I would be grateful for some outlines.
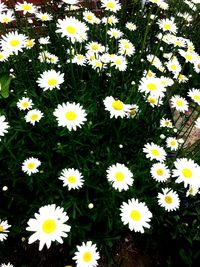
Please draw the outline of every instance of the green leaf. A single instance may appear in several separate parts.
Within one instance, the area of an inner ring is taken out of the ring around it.
[[[0,93],[3,98],[7,98],[9,95],[9,89],[11,81],[14,78],[8,73],[4,73],[0,74],[0,84],[1,86]]]

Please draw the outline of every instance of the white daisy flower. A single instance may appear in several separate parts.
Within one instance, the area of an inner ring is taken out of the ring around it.
[[[42,21],[42,22],[47,21],[51,21],[53,19],[52,15],[46,12],[36,12],[35,14],[36,18]]]
[[[158,97],[150,94],[146,99],[146,96],[143,97],[145,98],[147,103],[148,103],[153,107],[162,105],[163,103],[162,97]]]
[[[163,206],[165,210],[169,212],[170,211],[172,211],[178,209],[180,205],[180,201],[179,197],[177,193],[171,189],[167,188],[163,189],[162,190],[163,193],[158,193],[158,203],[162,208]]]
[[[176,138],[172,137],[168,137],[166,140],[166,146],[172,150],[170,151],[176,151],[178,149],[179,145],[178,140]]]
[[[27,39],[26,42],[25,46],[27,50],[28,49],[31,49],[35,44],[35,39]]]
[[[76,63],[77,65],[84,66],[86,65],[86,57],[84,55],[80,54],[76,54],[72,59],[72,63]]]
[[[47,248],[51,247],[51,242],[56,241],[62,244],[63,242],[62,238],[68,236],[67,232],[69,232],[71,227],[69,225],[65,224],[68,220],[69,218],[63,208],[55,205],[56,204],[51,204],[53,205],[48,205],[44,206],[39,209],[39,213],[35,213],[35,218],[31,219],[29,219],[28,223],[28,227],[25,229],[28,231],[35,232],[29,238],[29,245],[37,240],[39,240],[39,250],[43,250],[42,249],[46,243]]]
[[[40,37],[38,40],[39,44],[44,45],[50,44],[51,42],[50,41],[50,37],[48,36],[46,37]]]
[[[87,49],[89,53],[101,53],[105,51],[105,47],[101,44],[97,42],[91,41],[93,42],[89,42],[86,46],[86,50]]]
[[[32,109],[33,103],[31,99],[27,97],[24,97],[17,102],[17,107],[21,110],[29,110],[31,107]]]
[[[58,126],[67,127],[69,131],[73,130],[77,130],[77,127],[80,127],[85,123],[87,114],[86,113],[82,106],[79,104],[66,102],[66,103],[59,104],[53,113],[53,114],[56,118],[58,122]]]
[[[123,36],[123,32],[116,28],[112,28],[108,30],[107,33],[110,37],[115,37],[113,38],[118,39],[122,37]]]
[[[0,137],[5,135],[5,133],[9,132],[6,130],[10,127],[8,123],[9,122],[4,121],[6,120],[6,117],[3,115],[1,115],[0,118]]]
[[[187,198],[189,196],[194,196],[198,194],[199,192],[200,194],[199,190],[199,186],[192,185],[190,186],[189,187],[189,188],[186,193]]]
[[[13,11],[9,10],[3,13],[0,13],[0,22],[3,23],[7,24],[10,23],[10,22],[15,20],[14,13]]]
[[[163,163],[156,163],[152,165],[150,172],[153,178],[154,179],[158,182],[166,182],[170,177],[170,171],[168,167]]]
[[[0,39],[0,43],[2,50],[6,51],[11,54],[13,53],[17,55],[19,53],[17,52],[22,52],[22,50],[26,45],[26,41],[27,37],[23,34],[19,34],[16,30],[15,32],[9,32],[5,35],[3,35],[1,41]]]
[[[131,231],[134,230],[135,232],[139,232],[144,233],[144,228],[150,228],[150,224],[149,223],[152,217],[152,213],[149,210],[145,203],[137,201],[139,200],[133,198],[128,200],[128,203],[124,202],[122,204],[120,208],[121,214],[120,213],[121,219],[124,225],[128,224],[128,226]]]
[[[127,105],[128,110],[126,112],[126,116],[129,118],[134,118],[137,114],[139,111],[139,106],[135,104],[129,104],[131,105]]]
[[[8,224],[7,220],[3,221],[4,220],[0,220],[0,239],[1,243],[2,241],[7,239],[8,234],[6,234],[10,231],[8,230],[6,230],[12,226]]]
[[[92,242],[90,241],[85,242],[87,243],[82,242],[81,246],[77,246],[77,252],[76,250],[75,255],[72,259],[76,261],[76,267],[94,267],[98,266],[98,262],[97,262],[99,258],[100,258],[99,253],[97,250],[96,244],[92,244]]]
[[[106,170],[107,174],[107,178],[108,180],[112,185],[115,189],[121,192],[123,190],[128,190],[129,188],[133,183],[133,176],[132,172],[123,164],[117,163],[112,165]]]
[[[40,121],[43,116],[43,114],[40,110],[36,109],[33,109],[29,111],[28,112],[25,117],[26,122],[31,123],[29,124],[35,125],[35,123]]]
[[[100,23],[100,19],[92,12],[88,10],[87,10],[83,12],[83,19],[87,22],[91,24],[98,24]]]
[[[195,122],[195,127],[199,129],[200,129],[200,116]]]
[[[171,120],[166,118],[162,118],[160,121],[160,127],[167,128],[173,128],[173,125]]]
[[[15,10],[18,11],[23,11],[24,14],[29,13],[33,14],[36,13],[37,9],[36,6],[35,6],[31,3],[27,3],[25,0],[23,3],[19,3],[19,1],[15,6]]]
[[[150,143],[152,144],[148,143],[146,144],[143,149],[143,152],[146,153],[146,157],[150,159],[152,162],[152,160],[156,160],[160,162],[164,162],[166,158],[166,154],[165,150],[161,147],[157,145],[152,142]]]
[[[127,22],[125,26],[125,27],[131,31],[137,30],[135,29],[137,28],[135,24],[130,22]]]
[[[129,108],[129,106],[125,104],[121,101],[117,99],[115,99],[111,96],[109,96],[105,98],[103,102],[106,110],[110,112],[110,118],[116,117],[115,118],[121,117],[122,118],[126,116],[126,112],[128,112]]]
[[[38,168],[41,164],[41,160],[40,162],[37,158],[34,158],[32,157],[27,159],[23,162],[22,166],[22,170],[23,172],[28,174],[29,176],[33,173],[35,173],[39,172]]]
[[[180,49],[179,50],[179,54],[183,57],[185,58],[186,63],[188,62],[193,63],[195,62],[198,56],[196,52],[187,50],[187,51]]]
[[[120,39],[119,42],[119,54],[127,56],[129,56],[133,55],[135,51],[135,47],[134,46],[129,40],[125,39]]]
[[[102,7],[106,9],[105,10],[114,12],[115,13],[121,9],[121,5],[118,0],[101,0]]]
[[[118,21],[119,21],[117,17],[113,15],[110,16],[106,17],[103,17],[102,19],[102,23],[105,24],[114,25],[118,23]]]
[[[170,100],[172,107],[173,109],[174,107],[177,111],[182,112],[188,111],[189,106],[188,103],[185,98],[181,97],[178,95],[174,95]]]
[[[174,163],[175,169],[172,170],[173,174],[172,177],[176,177],[178,178],[174,181],[177,183],[181,183],[182,182],[184,183],[184,187],[196,185],[200,185],[200,180],[198,176],[199,174],[200,169],[198,165],[191,159],[183,158],[179,158],[181,159],[177,159]]]
[[[125,71],[127,69],[127,65],[128,63],[125,56],[119,55],[114,55],[111,59],[111,66],[112,66],[116,67],[114,68],[120,71]]]
[[[158,23],[159,28],[165,32],[166,31],[174,33],[176,33],[177,29],[176,24],[174,22],[174,18],[169,19],[168,18],[164,19],[158,20],[157,25]]]
[[[146,95],[151,94],[152,96],[159,97],[163,97],[166,90],[163,84],[161,84],[161,82],[159,78],[155,77],[143,77],[140,82],[140,84],[138,90]]]
[[[64,82],[64,73],[60,73],[60,71],[56,72],[55,70],[47,70],[49,71],[44,71],[40,76],[40,78],[38,78],[37,82],[40,88],[41,88],[45,91],[49,89],[50,90],[54,89],[55,88],[60,89],[60,85]]]
[[[3,263],[2,262],[1,267],[14,267],[10,262],[9,263],[5,264],[7,263]]]
[[[200,89],[196,89],[192,88],[194,89],[190,89],[188,93],[188,95],[193,101],[199,105],[200,105]]]
[[[178,60],[176,59],[178,58],[172,58],[171,60],[167,62],[166,67],[167,65],[168,70],[174,74],[180,73],[182,68],[181,67],[181,66]]]
[[[66,17],[64,20],[58,19],[57,28],[59,28],[55,31],[62,34],[61,35],[62,37],[66,37],[71,40],[72,43],[77,42],[82,42],[85,40],[87,40],[87,34],[88,28],[85,23],[84,23],[73,17]]]
[[[83,177],[81,173],[77,170],[73,168],[69,168],[67,169],[63,169],[61,173],[61,175],[58,179],[62,180],[63,182],[63,187],[67,186],[68,188],[68,190],[74,189],[78,189],[82,187],[84,180],[82,179]]]
[[[162,69],[163,67],[163,65],[160,59],[156,56],[152,54],[148,54],[150,55],[147,55],[147,59],[151,64],[151,65],[156,67],[158,69]]]
[[[10,53],[7,51],[6,51],[0,50],[0,62],[4,62],[7,61],[8,57],[9,59]]]

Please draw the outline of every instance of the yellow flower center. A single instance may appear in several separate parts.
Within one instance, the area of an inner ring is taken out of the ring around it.
[[[127,42],[125,45],[124,43],[124,48],[127,49],[131,48],[130,47],[130,46]]]
[[[152,91],[153,89],[153,91],[156,90],[157,90],[157,86],[155,85],[156,84],[150,83],[147,85],[148,89]]]
[[[112,18],[108,18],[108,23],[113,23],[113,19]]]
[[[73,35],[74,34],[77,32],[75,28],[76,27],[71,26],[67,26],[66,29],[67,32]]]
[[[2,225],[0,225],[0,232],[4,232],[4,229]]]
[[[29,39],[28,39],[26,44],[27,44],[28,47],[32,47],[33,45],[33,41]]]
[[[182,107],[184,105],[183,101],[179,99],[179,100],[176,101],[177,106]]]
[[[152,97],[149,97],[148,100],[148,102],[152,104],[156,104],[157,101],[156,98]]]
[[[78,55],[77,58],[78,60],[82,60],[83,58],[83,56],[82,55]]]
[[[170,142],[171,146],[176,146],[177,144],[178,143],[174,140],[173,140]]]
[[[32,162],[27,165],[29,166],[27,166],[29,170],[31,170],[35,168],[35,164]]]
[[[116,5],[112,2],[108,2],[107,5],[108,8],[113,9],[115,6]]]
[[[152,155],[157,156],[159,156],[159,151],[156,149],[152,149],[151,151]]]
[[[24,4],[21,6],[23,10],[29,11],[33,8],[31,6],[27,4]]]
[[[164,173],[163,169],[157,169],[156,173],[158,174],[156,175],[162,176]]]
[[[4,23],[8,23],[10,20],[8,17],[4,17],[2,20]]]
[[[139,211],[137,210],[132,210],[130,214],[131,218],[136,221],[139,221],[141,219],[141,215]]]
[[[171,65],[171,69],[175,71],[177,68],[177,66],[173,64]]]
[[[117,65],[121,65],[122,64],[121,59],[120,61],[119,59],[115,61],[116,66]]]
[[[200,101],[200,96],[198,95],[194,95],[193,98],[198,101]]]
[[[23,102],[22,105],[23,108],[27,108],[29,105],[29,103],[27,102]]]
[[[147,75],[148,77],[152,77],[153,75],[154,74],[150,71],[148,71]]]
[[[74,176],[69,176],[68,179],[69,182],[73,184],[76,183],[76,177]]]
[[[56,224],[55,220],[49,219],[48,219],[43,223],[42,228],[43,232],[47,234],[49,234],[53,233],[56,229]]]
[[[200,70],[200,62],[197,66]]]
[[[171,204],[173,201],[172,197],[168,195],[166,195],[164,199],[167,204]]]
[[[67,112],[66,111],[65,117],[67,120],[74,121],[75,120],[77,116],[75,112],[71,111]]]
[[[57,84],[57,80],[55,79],[52,79],[48,80],[48,85],[51,86],[55,86]]]
[[[190,54],[186,54],[185,57],[188,61],[192,60],[192,56]]]
[[[92,254],[90,252],[86,252],[83,254],[83,258],[84,262],[90,262],[92,259]]]
[[[181,42],[180,41],[176,41],[175,44],[179,46],[180,44],[181,46]]]
[[[120,182],[124,180],[125,177],[123,173],[121,172],[116,172],[115,175],[116,180]]]
[[[113,100],[112,107],[116,110],[122,110],[124,105],[123,104],[120,100],[115,100],[114,102]]]
[[[167,29],[167,30],[171,29],[171,25],[167,23],[166,22],[163,26],[163,28]]]
[[[102,63],[100,61],[96,61],[95,64],[96,67],[102,67]]]
[[[185,168],[182,170],[182,174],[183,174],[185,178],[191,178],[192,176],[192,172],[189,168]]]
[[[2,54],[0,54],[0,59],[4,59],[4,55]]]
[[[38,114],[32,114],[30,117],[31,120],[34,121],[38,119],[39,118]]]
[[[99,45],[97,44],[93,44],[92,43],[91,48],[96,51],[97,49],[98,51]]]
[[[47,16],[46,15],[42,15],[41,18],[41,20],[46,21],[47,20]]]
[[[87,15],[87,19],[90,20],[94,19],[93,18],[93,16],[91,15]]]
[[[10,43],[11,46],[15,47],[19,45],[21,43],[17,40],[11,40]]]
[[[129,113],[131,116],[135,116],[136,115],[136,111],[133,107],[133,109],[130,109]]]

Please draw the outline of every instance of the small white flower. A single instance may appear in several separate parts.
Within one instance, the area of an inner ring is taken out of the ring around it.
[[[36,109],[35,109],[28,111],[27,115],[25,117],[26,122],[28,122],[33,125],[35,125],[35,123],[40,121],[43,116],[43,114],[40,110]]]
[[[178,194],[172,190],[168,188],[164,188],[166,189],[162,189],[163,193],[159,193],[158,196],[158,203],[160,206],[165,208],[165,210],[170,211],[172,211],[178,209],[180,205],[180,200]]]
[[[97,260],[100,258],[99,253],[97,250],[96,244],[92,244],[92,242],[91,241],[87,241],[86,243],[83,242],[81,246],[77,246],[77,252],[75,252],[75,256],[73,258],[76,262],[76,267],[94,267],[98,266]]]
[[[41,164],[41,160],[40,162],[37,158],[35,158],[32,157],[27,159],[23,162],[22,167],[22,171],[26,173],[30,176],[32,173],[36,173],[39,172],[38,168]]]
[[[64,187],[67,186],[68,188],[68,190],[74,189],[78,189],[82,187],[84,180],[82,179],[83,177],[81,173],[77,170],[73,168],[69,168],[67,169],[63,169],[59,178],[59,179],[63,181],[63,185]]]
[[[9,122],[4,121],[6,120],[6,117],[3,115],[1,115],[0,118],[0,137],[5,135],[5,133],[9,132],[6,130],[10,127],[8,123]]]

